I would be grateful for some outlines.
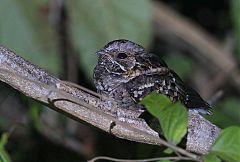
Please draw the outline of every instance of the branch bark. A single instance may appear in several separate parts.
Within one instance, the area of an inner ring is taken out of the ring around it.
[[[49,74],[42,69],[25,60],[11,51],[1,46],[0,47],[0,80],[8,84],[17,90],[32,98],[45,104],[51,108],[68,116],[78,121],[83,121],[115,136],[133,141],[157,145],[162,145],[162,144],[171,148],[182,154],[195,159],[199,159],[197,155],[190,153],[185,150],[172,145],[161,139],[156,132],[149,128],[145,121],[135,117],[139,116],[138,112],[127,110],[123,110],[112,105],[111,107],[96,94],[83,88],[79,89],[69,84],[68,84]],[[202,117],[198,114],[189,112],[188,144],[187,148],[192,152],[203,154],[207,153],[220,129]],[[193,126],[197,123],[199,125],[204,125],[205,129]],[[211,138],[203,138],[206,131]],[[127,116],[121,116],[121,114],[127,114]],[[205,146],[201,146],[203,142]]]

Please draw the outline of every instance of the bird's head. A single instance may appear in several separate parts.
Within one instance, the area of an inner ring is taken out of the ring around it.
[[[98,63],[103,65],[108,72],[115,74],[122,74],[127,73],[133,69],[134,67],[138,65],[138,57],[140,57],[146,53],[145,49],[141,46],[133,42],[126,40],[121,39],[119,40],[111,41],[100,50],[96,53],[99,55],[99,59]]]

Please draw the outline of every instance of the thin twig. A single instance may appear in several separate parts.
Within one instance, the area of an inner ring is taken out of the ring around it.
[[[201,162],[201,160],[198,160],[186,157],[161,157],[157,158],[141,159],[134,159],[136,160],[130,159],[132,160],[128,159],[121,159],[113,158],[105,156],[100,156],[96,157],[88,161],[89,162],[95,162],[99,160],[104,160],[118,162],[150,162],[154,161],[167,160],[173,160],[180,161],[178,160],[194,161]]]

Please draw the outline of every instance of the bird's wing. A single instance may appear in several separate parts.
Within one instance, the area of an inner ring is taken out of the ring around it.
[[[150,53],[148,54],[143,56],[141,62],[144,62],[144,64],[147,69],[148,67],[155,68],[167,68],[169,69],[167,73],[152,73],[153,77],[156,75],[158,75],[160,82],[157,83],[155,88],[161,93],[165,94],[169,97],[174,101],[180,100],[187,108],[197,110],[202,113],[207,114],[211,114],[210,111],[210,105],[205,101],[202,98],[195,90],[185,84],[184,83],[178,75],[172,70],[170,70],[164,60],[163,60],[159,57],[156,55]],[[177,97],[176,95],[177,92]]]
[[[203,100],[201,96],[192,88],[185,84],[183,82],[181,79],[175,72],[171,71],[171,75],[175,78],[175,84],[179,91],[178,91],[182,102],[187,108],[191,109],[195,109],[202,113],[207,114],[211,114],[211,110],[210,112],[211,107],[207,102]]]

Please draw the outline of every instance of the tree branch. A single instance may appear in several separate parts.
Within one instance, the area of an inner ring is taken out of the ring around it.
[[[108,102],[102,100],[99,95],[83,88],[80,89],[68,84],[49,74],[40,68],[34,65],[13,53],[12,51],[0,46],[0,80],[8,84],[17,90],[34,99],[47,105],[53,109],[62,113],[78,121],[83,121],[115,136],[133,141],[157,145],[164,145],[173,149],[181,154],[194,159],[199,159],[198,156],[183,149],[166,142],[160,138],[156,132],[149,128],[145,121],[142,119],[136,118],[139,116],[139,112],[135,112],[130,110],[123,110],[114,106],[114,105],[109,106]],[[191,146],[186,148],[191,148],[190,151],[202,154],[206,153],[210,147],[219,131],[219,128],[211,124],[206,124],[208,121],[197,114],[193,115],[189,112],[189,128],[188,132],[194,132],[194,136],[199,137],[195,135],[201,133],[208,131],[214,131],[214,136],[213,133],[209,133],[212,138],[192,138],[190,133],[188,135],[188,141],[190,141]],[[196,129],[193,125],[195,123],[205,125],[208,129]],[[201,140],[206,140],[204,148],[198,144],[204,142]]]

